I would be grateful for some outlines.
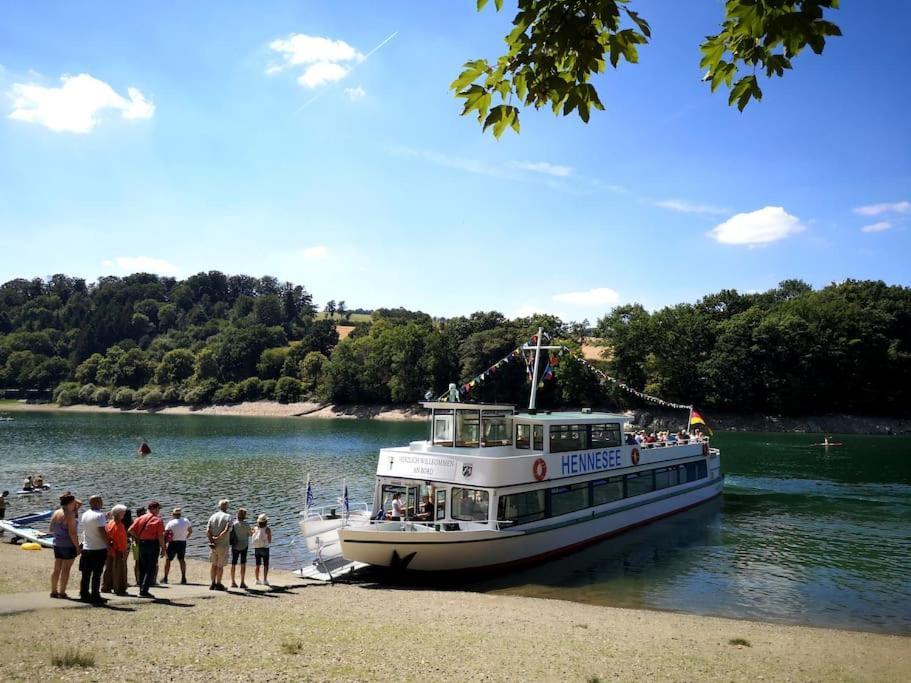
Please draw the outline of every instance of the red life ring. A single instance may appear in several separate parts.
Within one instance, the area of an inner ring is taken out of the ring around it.
[[[710,451],[708,442],[703,442],[702,445],[702,453],[704,456],[708,456]]]
[[[640,455],[638,447],[633,447],[631,454],[631,460],[633,465],[638,465],[640,459]]]
[[[532,468],[532,473],[536,480],[541,481],[545,479],[547,472],[547,468],[545,460],[543,458],[539,458],[534,461]]]

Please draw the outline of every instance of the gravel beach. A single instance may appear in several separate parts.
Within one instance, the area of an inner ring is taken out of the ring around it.
[[[299,583],[285,573],[274,577],[292,588],[257,596],[240,593],[156,604],[65,610],[45,610],[0,617],[0,658],[4,680],[58,680],[75,676],[91,680],[272,681],[446,680],[473,681],[715,680],[736,681],[905,681],[911,679],[911,637],[809,628],[668,613],[610,608],[559,601],[450,591],[399,590],[372,586]],[[0,593],[45,589],[53,558],[49,551],[31,552],[0,542]],[[60,669],[51,663],[52,656],[71,647],[95,659],[89,669]],[[191,561],[190,580],[205,580],[207,565]],[[74,593],[75,572],[68,592]]]

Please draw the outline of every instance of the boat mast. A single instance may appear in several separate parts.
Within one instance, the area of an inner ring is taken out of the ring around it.
[[[523,344],[523,350],[535,349],[534,365],[528,412],[533,414],[536,410],[536,396],[538,381],[538,363],[541,349],[551,350],[560,349],[560,346],[542,346],[543,327],[539,327],[536,338],[536,342],[534,346],[527,344]]]

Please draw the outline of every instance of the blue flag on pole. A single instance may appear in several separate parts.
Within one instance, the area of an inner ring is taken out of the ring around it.
[[[308,478],[306,494],[306,506],[308,510],[313,506],[314,500],[311,483]]]
[[[343,501],[345,514],[346,518],[349,514],[349,500],[348,489],[347,484],[345,484],[343,494]]]

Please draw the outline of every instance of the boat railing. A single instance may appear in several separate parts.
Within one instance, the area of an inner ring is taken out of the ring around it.
[[[342,519],[346,516],[343,503],[311,507],[300,512],[298,515],[308,521],[318,521]],[[353,502],[349,502],[348,516],[349,518],[354,515],[359,517],[370,514],[370,508],[367,502]]]
[[[694,438],[682,441],[678,440],[674,441],[658,441],[650,443],[634,444],[627,444],[630,445],[637,445],[641,448],[646,449],[682,446],[705,443],[709,443],[709,439],[707,438],[700,439]]]
[[[438,531],[446,532],[459,531],[480,531],[493,530],[497,531],[510,528],[516,523],[511,520],[473,521],[456,520],[447,518],[442,520],[425,520],[407,519],[403,520],[375,519],[369,521],[369,526],[378,530],[389,531],[429,532]]]

